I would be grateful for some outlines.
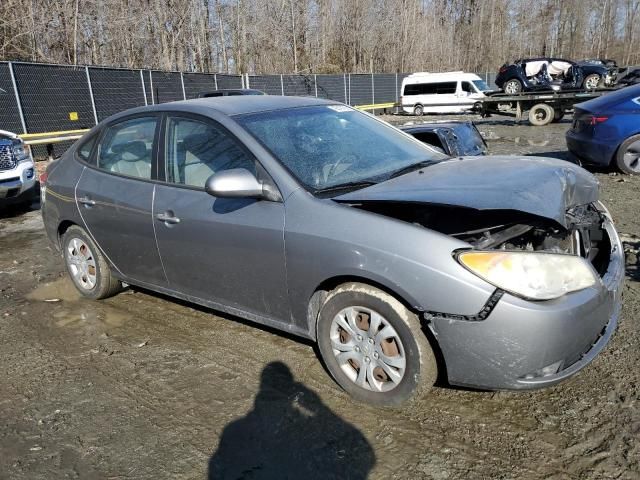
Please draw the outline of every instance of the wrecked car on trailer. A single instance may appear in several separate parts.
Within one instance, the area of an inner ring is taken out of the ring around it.
[[[500,67],[495,83],[507,94],[516,94],[527,91],[552,90],[566,90],[579,89],[592,90],[600,86],[610,87],[616,78],[617,68],[598,63],[592,63],[587,61],[578,63],[565,59],[547,57],[520,59],[510,64],[506,63]]]
[[[607,210],[599,203],[596,179],[582,168],[559,160],[489,156],[450,158],[385,122],[344,105],[323,99],[273,96],[230,96],[141,107],[104,120],[47,169],[43,213],[45,228],[55,247],[61,252],[73,283],[84,296],[98,300],[117,293],[125,281],[314,340],[333,379],[356,399],[378,405],[396,405],[428,390],[440,372],[450,383],[493,389],[523,389],[554,385],[585,367],[603,349],[616,327],[624,269],[621,244]]]

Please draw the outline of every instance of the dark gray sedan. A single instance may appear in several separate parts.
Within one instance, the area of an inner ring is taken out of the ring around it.
[[[607,211],[598,200],[598,185],[593,176],[576,166],[558,160],[487,156],[450,159],[384,122],[339,103],[310,98],[259,96],[192,100],[130,110],[107,119],[80,139],[44,176],[43,215],[48,236],[63,255],[70,276],[81,294],[97,300],[118,293],[124,282],[171,295],[317,341],[324,362],[336,381],[357,399],[380,405],[398,404],[432,387],[438,372],[451,383],[493,389],[523,389],[553,385],[582,369],[602,350],[617,325],[624,262],[620,241]]]

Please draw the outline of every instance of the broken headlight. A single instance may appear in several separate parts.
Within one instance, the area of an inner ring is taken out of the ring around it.
[[[498,288],[528,299],[537,300],[547,300],[557,298],[567,293],[581,290],[594,285],[600,281],[595,271],[588,261],[580,257],[573,255],[536,252],[490,251],[468,251],[459,254],[457,258],[460,263],[470,271]]]

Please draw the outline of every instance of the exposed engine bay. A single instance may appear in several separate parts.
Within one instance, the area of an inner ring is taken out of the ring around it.
[[[512,210],[478,210],[462,207],[434,204],[422,204],[399,202],[363,202],[352,206],[419,225],[451,236],[469,243],[478,250],[515,250],[572,254],[578,255],[589,260],[600,274],[604,275],[609,262],[610,242],[603,228],[603,217],[593,204],[572,207],[566,213],[566,228],[553,221],[526,213]]]

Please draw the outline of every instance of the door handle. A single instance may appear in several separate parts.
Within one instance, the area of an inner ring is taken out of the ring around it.
[[[95,206],[96,202],[93,200],[92,200],[87,196],[83,197],[78,199],[78,203],[85,205],[86,207],[90,207]]]
[[[164,213],[156,214],[156,219],[163,222],[167,224],[176,224],[180,223],[180,218],[175,217],[171,212],[166,212]]]

